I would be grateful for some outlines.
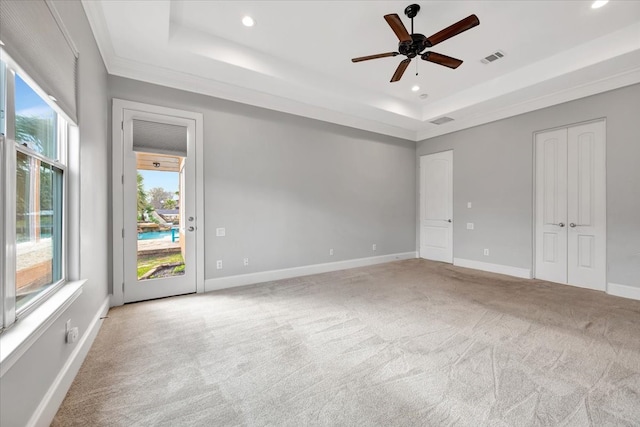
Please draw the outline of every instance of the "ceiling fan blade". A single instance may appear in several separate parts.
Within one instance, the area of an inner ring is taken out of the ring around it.
[[[401,61],[391,79],[390,82],[395,82],[400,80],[406,69],[411,61],[411,59],[406,59],[402,61]]]
[[[473,14],[454,24],[438,32],[427,38],[427,47],[431,47],[476,26],[480,24],[478,17]]]
[[[421,57],[423,60],[431,62],[448,67],[454,69],[460,66],[464,62],[458,59],[441,54],[434,52],[429,51],[421,55]]]
[[[412,38],[405,27],[400,18],[397,14],[389,14],[384,16],[384,18],[394,32],[398,38],[400,42],[412,42]]]
[[[395,56],[399,55],[399,53],[397,52],[387,52],[389,53],[384,53],[373,55],[361,57],[353,58],[352,61],[354,63],[368,60]]]

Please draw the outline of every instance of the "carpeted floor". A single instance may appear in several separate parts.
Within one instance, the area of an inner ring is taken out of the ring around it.
[[[178,297],[128,305],[112,309],[52,425],[57,426],[317,426],[527,426],[532,425],[567,426],[640,425],[640,303],[583,289],[480,272],[422,260],[409,260],[197,295]]]

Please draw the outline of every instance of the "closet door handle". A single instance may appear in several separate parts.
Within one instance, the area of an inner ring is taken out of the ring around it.
[[[557,224],[553,223],[550,225],[556,225],[562,228],[565,227],[565,224],[561,222]]]

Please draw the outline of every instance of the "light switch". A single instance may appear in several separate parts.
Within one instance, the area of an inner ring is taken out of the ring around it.
[[[467,208],[470,208],[468,209],[472,208],[472,202],[468,202],[467,204]]]
[[[473,230],[474,228],[474,223],[469,223],[465,224],[468,226],[466,228],[469,230]]]
[[[219,237],[224,237],[226,234],[226,229],[224,228],[216,228],[216,236]]]

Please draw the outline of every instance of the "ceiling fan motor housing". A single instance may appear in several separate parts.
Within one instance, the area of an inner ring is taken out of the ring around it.
[[[399,53],[404,55],[409,58],[413,58],[417,56],[421,51],[430,46],[426,36],[422,34],[411,34],[412,42],[399,42],[398,49]]]

